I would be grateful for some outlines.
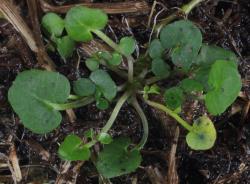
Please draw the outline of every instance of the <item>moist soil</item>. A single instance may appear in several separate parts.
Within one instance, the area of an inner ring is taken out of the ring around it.
[[[154,110],[142,103],[143,108],[149,120],[150,132],[148,141],[142,152],[143,160],[141,167],[131,174],[115,178],[110,181],[115,184],[139,183],[143,184],[152,183],[179,183],[177,182],[167,182],[169,167],[169,156],[172,145],[177,144],[177,149],[175,154],[176,168],[180,184],[250,184],[250,122],[248,108],[249,108],[250,86],[249,82],[250,76],[250,0],[209,0],[204,2],[192,11],[188,18],[197,24],[202,31],[205,42],[223,47],[234,51],[239,58],[239,68],[242,78],[243,86],[241,95],[227,112],[218,117],[211,117],[215,124],[218,133],[218,137],[215,145],[210,151],[193,151],[188,148],[185,142],[185,131],[180,127],[180,135],[177,142],[173,140],[173,129],[175,122],[165,115]],[[66,173],[62,171],[66,168],[64,163],[57,156],[58,143],[62,142],[66,135],[73,133],[81,135],[90,128],[100,129],[109,117],[111,110],[100,111],[93,105],[75,110],[77,120],[72,124],[63,112],[63,121],[58,129],[49,134],[43,135],[34,134],[23,127],[19,119],[10,106],[7,99],[7,92],[18,72],[32,68],[37,68],[36,57],[13,26],[2,18],[0,22],[0,155],[0,183],[15,183],[7,166],[4,166],[5,162],[3,155],[9,155],[14,145],[23,177],[22,183],[56,183],[59,177],[64,178],[61,180],[80,184],[109,183],[109,181],[101,180],[92,162],[71,162]],[[146,25],[150,14],[130,13],[110,16],[110,27],[105,31],[114,39],[133,34],[142,52],[149,38],[150,30]],[[129,105],[125,104],[121,111],[111,132],[113,136],[129,136],[134,142],[138,142],[142,135],[142,129],[139,118],[136,113]],[[73,81],[82,76],[87,76],[88,72],[82,62],[77,68],[78,55],[76,54],[70,59],[65,62],[55,53],[48,52],[50,56],[57,65],[57,70]],[[203,104],[195,104],[189,100],[184,108],[183,117],[190,120],[206,112]],[[189,1],[183,0],[162,0],[161,2],[166,9],[159,18],[166,16]],[[13,1],[25,22],[30,26],[32,21],[28,13],[28,7],[25,0]],[[72,1],[66,0],[54,0],[49,2],[57,6],[81,2],[76,0]],[[170,86],[179,81],[182,77],[160,83],[165,86]],[[78,49],[79,58],[84,61],[86,55]],[[161,10],[163,6],[157,5],[155,14]],[[103,0],[102,3],[118,1]],[[153,1],[147,1],[151,8]],[[163,122],[168,120],[167,127]],[[39,9],[39,15],[44,13]],[[126,25],[126,21],[131,24],[131,26]],[[45,45],[47,40],[43,36]],[[73,178],[77,172],[77,179]],[[97,146],[95,150],[101,149]]]

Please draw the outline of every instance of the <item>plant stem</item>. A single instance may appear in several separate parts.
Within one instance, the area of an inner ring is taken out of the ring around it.
[[[190,132],[193,129],[191,125],[184,120],[176,113],[165,106],[159,103],[153,101],[145,100],[147,104],[153,107],[163,111],[165,112],[173,118],[179,123],[186,129]]]
[[[97,143],[97,140],[93,140],[83,145],[86,146],[88,148],[90,148]]]
[[[137,146],[136,145],[136,149],[142,149],[147,141],[148,136],[149,132],[148,127],[148,122],[146,117],[143,111],[136,98],[134,97],[133,96],[132,104],[135,109],[140,117],[142,122],[143,128],[143,136],[141,140]]]
[[[71,93],[68,97],[68,100],[76,100],[81,99],[81,97],[76,95],[71,95]]]
[[[179,14],[183,14],[188,15],[194,7],[195,7],[204,0],[191,0],[190,2],[185,5],[183,5],[181,9],[175,12],[161,21],[161,22],[156,25],[155,28],[154,32],[158,35],[163,26],[164,26],[178,17],[179,17]]]
[[[120,98],[117,103],[109,119],[104,127],[102,128],[101,133],[107,133],[112,126],[121,108],[125,102],[129,97],[131,94],[131,92],[130,91],[126,91]]]
[[[129,82],[133,83],[133,62],[134,60],[132,56],[130,54],[129,56],[124,53],[122,49],[121,50],[118,44],[117,44],[104,33],[102,31],[98,30],[92,30],[93,34],[94,33],[106,43],[112,48],[119,53],[126,57],[128,62],[128,78]]]
[[[73,108],[78,108],[89,104],[93,102],[94,102],[94,98],[92,97],[84,97],[86,98],[82,98],[78,100],[71,102],[62,104],[52,103],[48,101],[44,100],[41,100],[42,102],[51,107],[55,110],[61,111]]]
[[[112,48],[119,53],[125,56],[127,55],[120,49],[120,48],[118,44],[117,44],[104,33],[102,31],[98,30],[92,30],[93,34],[94,33],[106,43]]]

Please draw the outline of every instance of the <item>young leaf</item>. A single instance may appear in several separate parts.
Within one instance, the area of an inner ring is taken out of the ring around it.
[[[216,130],[212,121],[206,116],[202,116],[193,123],[192,127],[192,131],[187,134],[186,139],[188,146],[194,150],[207,150],[213,147],[214,144],[216,139]]]
[[[106,99],[102,98],[98,98],[97,100],[96,98],[96,107],[101,110],[105,110],[109,107],[109,103]]]
[[[98,142],[99,141],[103,144],[110,144],[113,140],[111,136],[109,134],[105,133],[101,133],[98,137],[97,140],[98,138]]]
[[[155,39],[150,43],[149,49],[149,53],[150,57],[154,59],[155,58],[161,58],[163,54],[164,50],[164,49],[160,41],[161,40]]]
[[[67,32],[70,37],[76,41],[89,41],[93,39],[93,37],[91,31],[95,30],[99,30],[104,28],[106,26],[108,19],[107,14],[102,11],[98,9],[92,9],[85,7],[80,6],[76,6],[76,7],[71,8],[67,13],[65,20],[65,27]]]
[[[90,78],[98,87],[99,89],[102,93],[106,99],[111,100],[116,96],[117,91],[117,87],[113,80],[112,79],[106,71],[102,70],[99,69],[91,73]]]
[[[185,20],[181,20],[175,22],[168,25],[163,28],[160,34],[160,40],[162,44],[165,49],[172,49],[170,54],[173,62],[176,66],[181,67],[185,69],[189,69],[194,59],[198,54],[200,48],[202,44],[202,36],[200,31],[191,21]]]
[[[108,61],[112,59],[112,56],[109,52],[105,51],[100,51],[97,53],[100,58],[106,61]]]
[[[85,62],[85,63],[87,67],[90,71],[94,71],[98,69],[99,69],[99,61],[95,60],[97,59],[92,58],[88,58]]]
[[[35,133],[43,134],[51,131],[57,127],[60,123],[62,118],[60,113],[47,104],[46,102],[57,103],[62,103],[66,101],[70,93],[70,85],[68,80],[62,75],[58,73],[54,72],[45,71],[33,69],[19,73],[8,92],[8,99],[11,105],[20,118],[24,126],[29,129]]]
[[[90,129],[85,132],[84,133],[84,137],[88,138],[92,140],[94,139],[94,130],[92,128]]]
[[[57,49],[61,57],[65,59],[72,56],[75,46],[75,42],[68,36],[65,36],[61,38],[57,38],[56,41]]]
[[[112,52],[112,58],[108,60],[107,59],[108,64],[112,66],[117,66],[121,64],[122,60],[122,56],[118,53],[114,52],[113,54]]]
[[[77,136],[72,134],[73,135],[68,135],[60,146],[58,152],[59,155],[62,159],[70,161],[84,160],[88,160],[90,157],[90,153],[91,155],[89,148],[83,145],[83,143],[80,137]]]
[[[183,80],[182,80],[179,85],[180,85],[180,86],[183,90],[184,92],[189,93],[194,92],[192,91],[198,92],[203,90],[203,88],[202,84],[197,81],[192,79],[187,78]]]
[[[168,89],[167,89],[164,94],[164,98],[166,105],[170,108],[174,110],[182,105],[183,101],[184,101],[184,97],[183,92],[181,89],[182,88],[177,87],[173,87]]]
[[[164,62],[165,61],[160,58],[156,58],[154,59],[153,59],[151,68],[153,73],[154,73],[155,76],[160,77],[168,77],[170,73],[170,68],[168,64]]]
[[[50,35],[57,37],[61,36],[64,29],[64,20],[58,15],[54,13],[47,13],[47,14],[43,16],[42,21],[42,27],[44,27],[47,32],[51,34]]]
[[[120,41],[119,46],[120,48],[126,56],[128,56],[133,53],[136,47],[136,41],[131,37],[123,37]]]
[[[128,138],[122,138],[124,137],[120,138],[114,139],[112,143],[104,146],[104,148],[100,153],[98,157],[97,164],[97,168],[100,173],[105,177],[107,178],[111,178],[126,174],[127,174],[134,171],[138,168],[140,164],[142,159],[139,150],[135,149],[131,151],[127,150],[130,143],[130,139]]]
[[[205,99],[205,103],[207,108],[210,113],[214,115],[218,115],[222,113],[234,102],[238,95],[241,89],[242,84],[241,83],[241,78],[237,70],[234,65],[234,62],[230,61],[218,60],[212,65],[211,70],[209,74],[208,83],[211,87],[211,90],[206,94]]]
[[[204,44],[203,44],[199,54],[197,58],[194,60],[195,64],[200,65],[205,65],[205,66],[213,64],[216,60],[224,60],[233,61],[236,63],[238,59],[237,59],[236,55],[232,52],[223,48],[216,46],[212,46]]]
[[[73,91],[74,91],[76,95],[83,96],[90,96],[94,94],[95,92],[95,84],[90,80],[86,78],[81,78],[76,81],[74,81],[73,86]]]

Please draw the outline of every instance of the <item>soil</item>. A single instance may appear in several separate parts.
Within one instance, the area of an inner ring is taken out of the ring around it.
[[[185,131],[181,129],[175,156],[176,162],[176,168],[180,184],[250,184],[250,119],[248,110],[250,93],[250,0],[207,0],[192,11],[188,18],[193,21],[201,28],[205,42],[218,45],[231,50],[235,52],[239,58],[239,68],[242,78],[243,86],[241,95],[228,111],[217,117],[211,117],[215,124],[218,134],[216,144],[210,151],[193,151],[188,148],[185,142]],[[65,163],[60,160],[57,155],[58,144],[70,133],[81,135],[89,128],[101,128],[109,118],[110,110],[104,111],[99,111],[92,105],[74,110],[77,118],[75,123],[70,123],[65,113],[61,127],[47,135],[41,135],[33,134],[22,126],[19,119],[12,110],[7,99],[7,92],[17,74],[24,70],[37,67],[36,57],[13,26],[4,19],[0,19],[0,183],[14,183],[10,170],[5,165],[4,155],[9,155],[13,150],[14,145],[23,177],[21,183],[55,183],[60,176],[65,181],[74,181],[74,175],[79,174],[75,182],[79,184],[85,183],[90,184],[98,183],[100,178],[92,162],[72,162],[69,166],[69,170],[63,174]],[[142,151],[143,163],[137,171],[131,174],[111,179],[111,183],[138,183],[142,184],[153,183],[179,183],[177,182],[167,182],[169,167],[169,156],[171,148],[176,143],[173,139],[173,134],[171,130],[175,130],[175,122],[168,117],[142,104],[149,120],[150,132],[149,139],[145,147]],[[133,33],[138,42],[141,50],[143,50],[148,39],[150,31],[146,26],[150,14],[133,14],[114,15],[110,16],[110,24],[117,38]],[[131,137],[134,142],[138,142],[142,135],[140,121],[135,112],[127,103],[122,109],[111,132],[113,136],[125,135]],[[89,73],[80,62],[80,68],[76,68],[78,58],[76,53],[69,61],[65,62],[55,53],[48,53],[57,66],[57,70],[67,76],[70,81],[76,80],[80,76],[85,76]],[[184,115],[191,120],[204,112],[204,107],[201,103],[197,105],[187,102]],[[162,0],[160,1],[167,9],[160,17],[166,16],[182,5],[188,2],[188,0]],[[31,21],[25,0],[14,1],[23,19],[31,26]],[[83,2],[78,0],[71,1],[67,0],[53,0],[49,2],[58,6],[68,4]],[[132,25],[129,30],[124,21],[125,17]],[[82,61],[86,55],[79,50]],[[114,35],[109,28],[108,33],[114,39]],[[160,11],[162,7],[157,5],[156,12]],[[163,121],[168,121],[168,125],[164,127]],[[153,1],[149,0],[147,3],[152,6]],[[164,85],[170,85],[166,80]],[[102,0],[103,3],[112,1]],[[101,183],[110,183],[105,180]],[[47,41],[44,36],[44,44]]]

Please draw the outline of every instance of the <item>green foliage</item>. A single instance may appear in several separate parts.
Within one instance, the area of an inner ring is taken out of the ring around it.
[[[98,9],[91,9],[86,7],[78,6],[70,9],[67,13],[65,20],[65,27],[67,32],[70,37],[76,41],[89,41],[93,39],[92,31],[103,29],[106,26],[108,19],[107,15],[102,11]]]
[[[100,173],[105,177],[107,178],[111,178],[126,174],[127,174],[136,170],[140,164],[142,159],[140,154],[138,150],[136,149],[128,151],[128,147],[130,144],[130,139],[128,138],[122,138],[124,137],[120,138],[114,139],[112,143],[104,146],[104,148],[99,154],[97,162],[97,168]]]
[[[89,159],[91,154],[89,148],[85,146],[84,145],[80,137],[77,136],[72,134],[73,135],[68,135],[60,146],[58,152],[59,155],[62,159],[72,161],[83,160],[87,160]]]
[[[56,41],[57,49],[61,57],[65,59],[71,57],[73,52],[75,48],[75,43],[69,36],[65,36],[61,38],[57,38]]]
[[[217,60],[212,66],[209,74],[208,83],[211,86],[211,90],[206,94],[205,99],[205,103],[208,110],[211,114],[216,115],[223,113],[235,100],[237,97],[241,89],[241,79],[237,69],[234,62],[221,60]]]
[[[202,84],[195,80],[187,78],[187,79],[182,80],[179,85],[180,85],[180,86],[184,92],[189,93],[194,92],[198,92],[203,90],[203,88]]]
[[[20,118],[24,126],[29,129],[33,132],[40,134],[48,133],[57,127],[60,123],[62,118],[59,112],[53,108],[52,103],[62,103],[66,101],[70,93],[70,86],[69,82],[66,77],[58,73],[54,72],[44,71],[33,69],[19,73],[8,92],[8,99],[11,105]]]
[[[173,62],[176,66],[181,67],[185,69],[189,69],[193,62],[193,61],[197,56],[200,48],[202,44],[202,36],[200,30],[191,22],[187,20],[179,20],[164,27],[161,32],[160,35],[160,40],[162,44],[165,49],[171,49],[170,55]]]
[[[101,144],[110,144],[113,140],[111,136],[109,134],[105,133],[100,133],[97,139],[98,139],[98,142],[99,140]]]
[[[109,107],[109,103],[106,99],[99,97],[101,98],[96,98],[96,107],[101,110],[105,110]]]
[[[59,37],[61,36],[64,29],[64,21],[61,17],[54,13],[47,13],[42,19],[42,23],[41,23],[43,27],[49,34],[54,36],[55,37]]]
[[[93,72],[92,72],[90,76],[90,78],[95,84],[99,89],[106,99],[110,100],[110,101],[115,97],[117,92],[117,88],[115,83],[106,71],[102,70],[97,70]]]
[[[167,106],[173,110],[174,110],[181,106],[184,100],[184,95],[182,89],[178,87],[174,87],[167,89],[164,94],[164,99]]]
[[[116,66],[120,65],[122,61],[122,57],[119,53],[115,52],[111,55],[113,56],[107,61],[109,65]]]
[[[163,54],[164,50],[164,49],[159,39],[157,39],[153,40],[150,44],[149,49],[149,53],[150,57],[154,59],[155,58],[161,58]]]
[[[124,37],[120,40],[119,47],[126,56],[128,56],[133,53],[136,47],[136,41],[131,37]]]
[[[99,61],[94,58],[88,58],[85,62],[85,63],[87,67],[90,71],[94,71],[98,69],[99,69]]]
[[[89,79],[85,78],[81,78],[79,79],[73,83],[73,89],[76,95],[83,96],[87,96],[94,95],[95,91],[95,84]]]
[[[153,72],[155,76],[159,77],[164,78],[168,77],[170,73],[170,69],[169,65],[164,62],[165,61],[160,58],[155,58],[154,60],[153,58],[152,65],[152,72]]]
[[[192,131],[189,132],[186,137],[186,141],[189,147],[193,149],[194,150],[206,150],[212,148],[215,142],[216,138],[216,130],[212,122],[208,117],[204,116],[202,116],[194,122],[192,127]]]

